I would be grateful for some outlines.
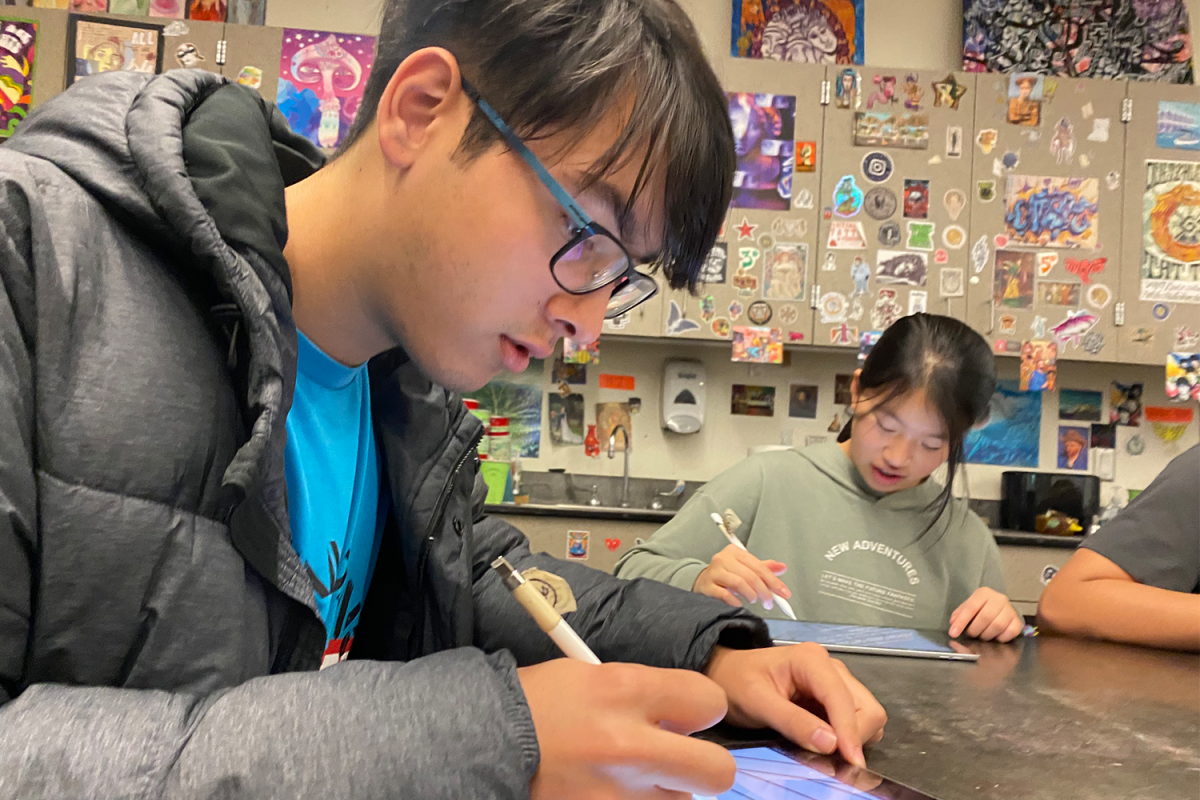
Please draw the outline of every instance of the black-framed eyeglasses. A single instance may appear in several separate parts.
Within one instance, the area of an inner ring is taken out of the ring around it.
[[[654,296],[659,290],[654,280],[636,269],[634,260],[619,239],[591,218],[552,175],[494,109],[464,77],[461,82],[464,90],[500,134],[510,148],[526,162],[568,215],[572,226],[569,239],[552,257],[549,266],[556,283],[569,294],[584,295],[612,286],[612,291],[605,315],[606,320],[617,318]]]

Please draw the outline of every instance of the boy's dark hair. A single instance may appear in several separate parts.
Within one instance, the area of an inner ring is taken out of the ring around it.
[[[388,0],[385,6],[372,73],[365,88],[360,112],[342,148],[353,145],[374,118],[384,89],[401,62],[416,50],[436,45],[454,53],[463,73],[523,140],[537,140],[568,130],[587,132],[619,103],[633,101],[622,133],[585,176],[585,187],[646,150],[630,206],[654,171],[665,182],[663,248],[658,262],[672,287],[695,289],[702,265],[717,236],[730,199],[736,160],[725,95],[705,57],[693,25],[674,0]],[[458,148],[465,160],[478,155],[500,139],[496,131],[477,108]]]
[[[949,502],[957,469],[963,458],[963,444],[966,434],[973,426],[987,418],[996,383],[995,359],[986,340],[963,322],[944,316],[920,313],[904,317],[884,331],[867,358],[858,377],[859,395],[881,393],[880,403],[915,390],[923,390],[930,404],[937,409],[947,427],[949,448],[947,482],[931,505],[936,511],[925,531],[929,531],[941,516]],[[839,442],[850,438],[853,423],[851,419],[838,437]]]

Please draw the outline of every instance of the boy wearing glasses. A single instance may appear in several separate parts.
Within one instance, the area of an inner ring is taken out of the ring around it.
[[[481,430],[454,393],[550,354],[560,337],[594,341],[604,317],[625,312],[654,291],[637,264],[655,264],[674,287],[694,284],[729,201],[734,155],[723,95],[686,18],[672,0],[391,0],[386,6],[373,74],[349,142],[329,164],[254,93],[204,72],[90,77],[34,113],[0,155],[0,796],[175,797],[669,797],[722,792],[733,780],[733,760],[720,748],[681,735],[719,721],[776,728],[805,747],[862,762],[861,744],[881,735],[884,712],[843,666],[816,647],[769,648],[764,629],[750,614],[652,582],[627,582],[531,553],[518,530],[482,516],[473,448]],[[502,554],[521,569],[541,567],[569,581],[579,606],[567,619],[610,665],[564,661],[486,566]]]

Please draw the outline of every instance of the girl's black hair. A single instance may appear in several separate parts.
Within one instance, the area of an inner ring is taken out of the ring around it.
[[[987,416],[996,381],[994,358],[986,339],[962,322],[949,317],[922,313],[904,317],[885,330],[865,361],[858,379],[858,395],[883,393],[881,403],[917,389],[925,391],[929,403],[938,410],[948,429],[949,452],[947,481],[943,490],[929,507],[937,509],[925,531],[929,531],[948,505],[955,476],[963,455],[963,440],[968,431]],[[853,422],[851,418],[840,433],[838,442],[849,440]]]

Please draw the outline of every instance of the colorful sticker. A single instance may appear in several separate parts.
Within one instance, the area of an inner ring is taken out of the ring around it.
[[[1085,309],[1069,311],[1064,320],[1050,328],[1052,339],[1061,344],[1069,343],[1079,347],[1081,337],[1093,328],[1099,319],[1094,313]]]
[[[1046,336],[1046,325],[1048,321],[1046,318],[1040,315],[1036,315],[1031,323],[1030,328],[1034,339],[1044,339]]]
[[[1035,127],[1040,123],[1041,103],[1043,98],[1044,82],[1043,76],[1034,73],[1022,72],[1014,72],[1009,75],[1008,102],[1006,121],[1010,124]]]
[[[1200,348],[1200,330],[1194,329],[1187,325],[1176,326],[1174,333],[1174,342],[1173,349],[1180,352],[1187,351],[1193,351]]]
[[[956,250],[962,248],[965,244],[967,237],[966,231],[962,227],[955,225],[951,225],[944,229],[942,236],[942,240],[946,247]]]
[[[1013,175],[1007,181],[1005,223],[1007,236],[1014,244],[1061,248],[1095,248],[1098,241],[1098,180],[1094,178],[1067,178]]]
[[[1064,306],[1074,308],[1080,306],[1081,290],[1081,284],[1075,282],[1053,281],[1039,281],[1038,286],[1038,302],[1044,305]]]
[[[701,319],[707,322],[711,322],[715,317],[716,310],[715,305],[715,297],[710,294],[702,297],[700,303],[701,315]]]
[[[1105,337],[1098,331],[1092,330],[1083,336],[1081,343],[1081,347],[1087,352],[1092,355],[1098,355],[1103,349],[1106,343]]]
[[[730,320],[724,317],[718,317],[711,322],[711,329],[713,334],[721,338],[726,339],[730,337],[731,333],[731,325]]]
[[[694,331],[701,329],[700,323],[694,320],[686,318],[676,300],[671,299],[665,330],[666,336],[677,336]]]
[[[1020,390],[1034,392],[1051,391],[1055,390],[1057,370],[1057,344],[1049,341],[1030,340],[1021,343],[1020,384]]]
[[[893,191],[886,187],[879,186],[869,189],[864,197],[863,209],[868,216],[878,221],[886,220],[894,215],[898,207],[898,201]]]
[[[830,329],[830,343],[834,345],[854,345],[858,340],[858,329],[850,326],[845,322]]]
[[[912,315],[926,312],[927,304],[927,291],[912,290],[909,292],[908,307],[908,315]]]
[[[840,323],[846,321],[847,299],[842,293],[830,292],[822,296],[817,304],[820,311],[820,320],[822,324]]]
[[[746,216],[743,216],[741,224],[733,228],[738,231],[738,240],[753,240],[753,235],[758,226],[757,224],[751,224]]]
[[[940,81],[932,82],[934,93],[934,107],[947,106],[953,110],[958,110],[960,102],[967,92],[967,87],[957,82],[954,75],[950,73]]]
[[[1094,308],[1098,310],[1102,310],[1111,302],[1113,294],[1109,287],[1104,284],[1095,283],[1091,285],[1087,291],[1087,302]]]
[[[998,307],[1021,309],[1031,308],[1033,304],[1034,274],[1034,254],[1030,252],[999,250],[995,254],[995,262],[993,303]]]
[[[911,111],[919,111],[921,108],[921,102],[925,94],[924,89],[919,86],[919,76],[915,73],[909,73],[905,79],[905,85],[903,88],[903,93],[905,97],[904,104],[905,108]]]
[[[816,155],[817,142],[813,141],[800,141],[796,143],[796,157],[795,172],[801,172],[810,173],[815,171]]]
[[[1055,125],[1050,139],[1049,148],[1050,155],[1055,159],[1055,163],[1060,166],[1071,161],[1075,152],[1075,144],[1074,127],[1069,118],[1064,116]]]
[[[1189,103],[1169,101],[1159,101],[1157,112],[1157,127],[1156,146],[1163,149],[1200,150],[1200,103]]]
[[[562,358],[564,362],[569,363],[586,364],[590,363],[599,364],[599,339],[588,345],[581,344],[569,338],[563,338],[563,353]]]
[[[764,250],[768,249],[774,246],[775,240],[771,234],[764,233],[758,237],[757,244]]]
[[[795,300],[804,298],[807,267],[808,247],[807,243],[785,243],[781,242],[767,252],[764,264],[763,287],[763,297],[771,299]]]
[[[878,298],[872,310],[872,328],[881,331],[889,327],[905,313],[897,300],[897,292],[893,289],[879,289]]]
[[[880,249],[877,254],[876,282],[880,285],[905,285],[925,288],[927,281],[928,257],[926,253],[895,251]]]
[[[908,229],[908,235],[906,247],[913,250],[932,251],[934,247],[933,235],[936,224],[932,222],[910,221],[907,223]]]
[[[883,183],[891,177],[893,170],[893,161],[886,153],[879,151],[868,152],[863,158],[861,167],[863,175],[870,181],[876,183]]]
[[[1113,380],[1110,390],[1110,421],[1119,425],[1135,427],[1139,426],[1143,410],[1144,384],[1139,382],[1126,385]]]
[[[1140,299],[1144,301],[1158,301],[1188,304],[1200,304],[1200,213],[1200,162],[1148,161],[1146,189],[1143,196],[1143,236]]]
[[[724,242],[717,242],[709,252],[702,267],[699,280],[704,284],[724,284],[726,280],[728,259],[728,244]]]
[[[795,324],[799,319],[799,312],[795,305],[790,304],[786,304],[779,307],[776,312],[776,318],[779,323],[789,327]]]
[[[896,247],[901,243],[903,236],[899,223],[895,221],[889,221],[881,225],[877,233],[878,243],[884,247]]]
[[[737,362],[780,364],[783,359],[783,347],[781,331],[777,328],[742,326],[734,326],[731,360]]]
[[[857,215],[863,204],[863,193],[856,183],[854,176],[850,175],[843,175],[837,183],[833,192],[833,213],[840,217],[847,218]]]
[[[746,313],[748,320],[756,325],[763,325],[770,321],[773,313],[770,305],[764,301],[760,300],[754,302],[747,308]]]
[[[1168,354],[1166,364],[1166,392],[1168,401],[1176,403],[1184,403],[1190,400],[1200,400],[1200,353],[1173,352]]]
[[[964,276],[962,268],[945,268],[940,270],[939,277],[939,295],[942,297],[961,297],[965,295]]]
[[[1078,276],[1084,286],[1091,284],[1091,275],[1104,272],[1106,266],[1107,258],[1104,257],[1092,259],[1077,259],[1069,257],[1065,259],[1065,268],[1068,273]]]
[[[860,334],[858,342],[859,346],[857,359],[859,363],[865,362],[880,338],[882,334],[882,330],[874,330],[872,331],[865,331]]]
[[[756,266],[757,262],[761,255],[761,251],[757,248],[751,247],[743,247],[739,249],[739,262],[738,267],[740,271],[751,269]]]
[[[37,58],[38,23],[34,20],[16,19],[0,19],[0,76],[0,89],[3,95],[0,99],[0,141],[11,136],[27,115],[31,105]]]
[[[972,248],[971,252],[973,269],[977,273],[982,272],[988,262],[989,252],[990,252],[986,234],[980,237]]]
[[[737,163],[733,179],[732,207],[786,211],[790,206],[793,167],[795,162],[794,121],[796,97],[785,95],[731,92],[727,94],[729,114],[736,141]]]
[[[1002,335],[1014,335],[1016,332],[1016,317],[1010,314],[1003,314],[998,317],[999,331]]]
[[[928,114],[919,112],[895,112],[857,111],[854,116],[853,145],[861,147],[893,147],[901,149],[929,149]]]
[[[833,249],[866,250],[866,242],[862,222],[836,220],[831,222],[827,242],[827,247]]]
[[[1153,343],[1155,335],[1156,329],[1152,327],[1138,327],[1131,336],[1132,343],[1147,345]]]
[[[731,319],[735,321],[743,315],[743,306],[739,301],[735,300],[730,302],[728,309],[728,314]]]
[[[1110,118],[1097,118],[1092,120],[1092,129],[1086,137],[1088,141],[1103,143],[1109,141],[1110,127]]]
[[[1059,259],[1059,253],[1052,251],[1042,251],[1037,253],[1037,259],[1038,277],[1043,278],[1048,277],[1058,263]]]
[[[1058,456],[1057,465],[1059,469],[1086,471],[1088,467],[1088,456],[1090,436],[1090,428],[1079,426],[1058,426]]]
[[[587,560],[590,534],[588,531],[567,531],[567,543],[566,558],[569,560]]]
[[[827,272],[835,272],[837,268],[836,253],[827,251],[825,260],[822,266],[822,271]]]
[[[977,182],[977,188],[979,200],[984,203],[990,203],[995,199],[997,194],[996,189],[996,181],[992,180],[981,180]]]
[[[257,90],[261,88],[263,77],[263,72],[260,68],[248,65],[241,68],[236,80],[238,84]]]
[[[958,189],[948,189],[943,196],[943,206],[952,222],[956,221],[966,206],[967,200],[965,193]]]
[[[1171,309],[1169,305],[1165,303],[1157,303],[1152,306],[1151,313],[1155,320],[1164,321],[1170,317]]]
[[[990,154],[998,141],[998,131],[995,129],[981,129],[977,134],[976,139],[976,143],[980,150],[985,155]]]
[[[949,256],[947,250],[939,248],[935,251],[934,256],[935,264],[942,265],[948,263]]]
[[[884,75],[876,74],[873,79],[875,88],[866,100],[866,108],[871,111],[876,104],[892,106],[898,103],[899,99],[896,93],[897,78],[893,75]]]
[[[1109,172],[1106,176],[1105,180],[1107,189],[1110,191],[1116,191],[1120,186],[1120,173],[1114,170]]]
[[[961,126],[948,126],[946,132],[946,156],[949,158],[961,158],[963,145],[963,130]]]
[[[814,206],[814,199],[812,191],[808,189],[801,189],[795,196],[793,202],[794,208],[811,210]]]
[[[904,179],[903,206],[903,217],[908,218],[924,219],[928,217],[929,200],[929,181],[921,179]]]

